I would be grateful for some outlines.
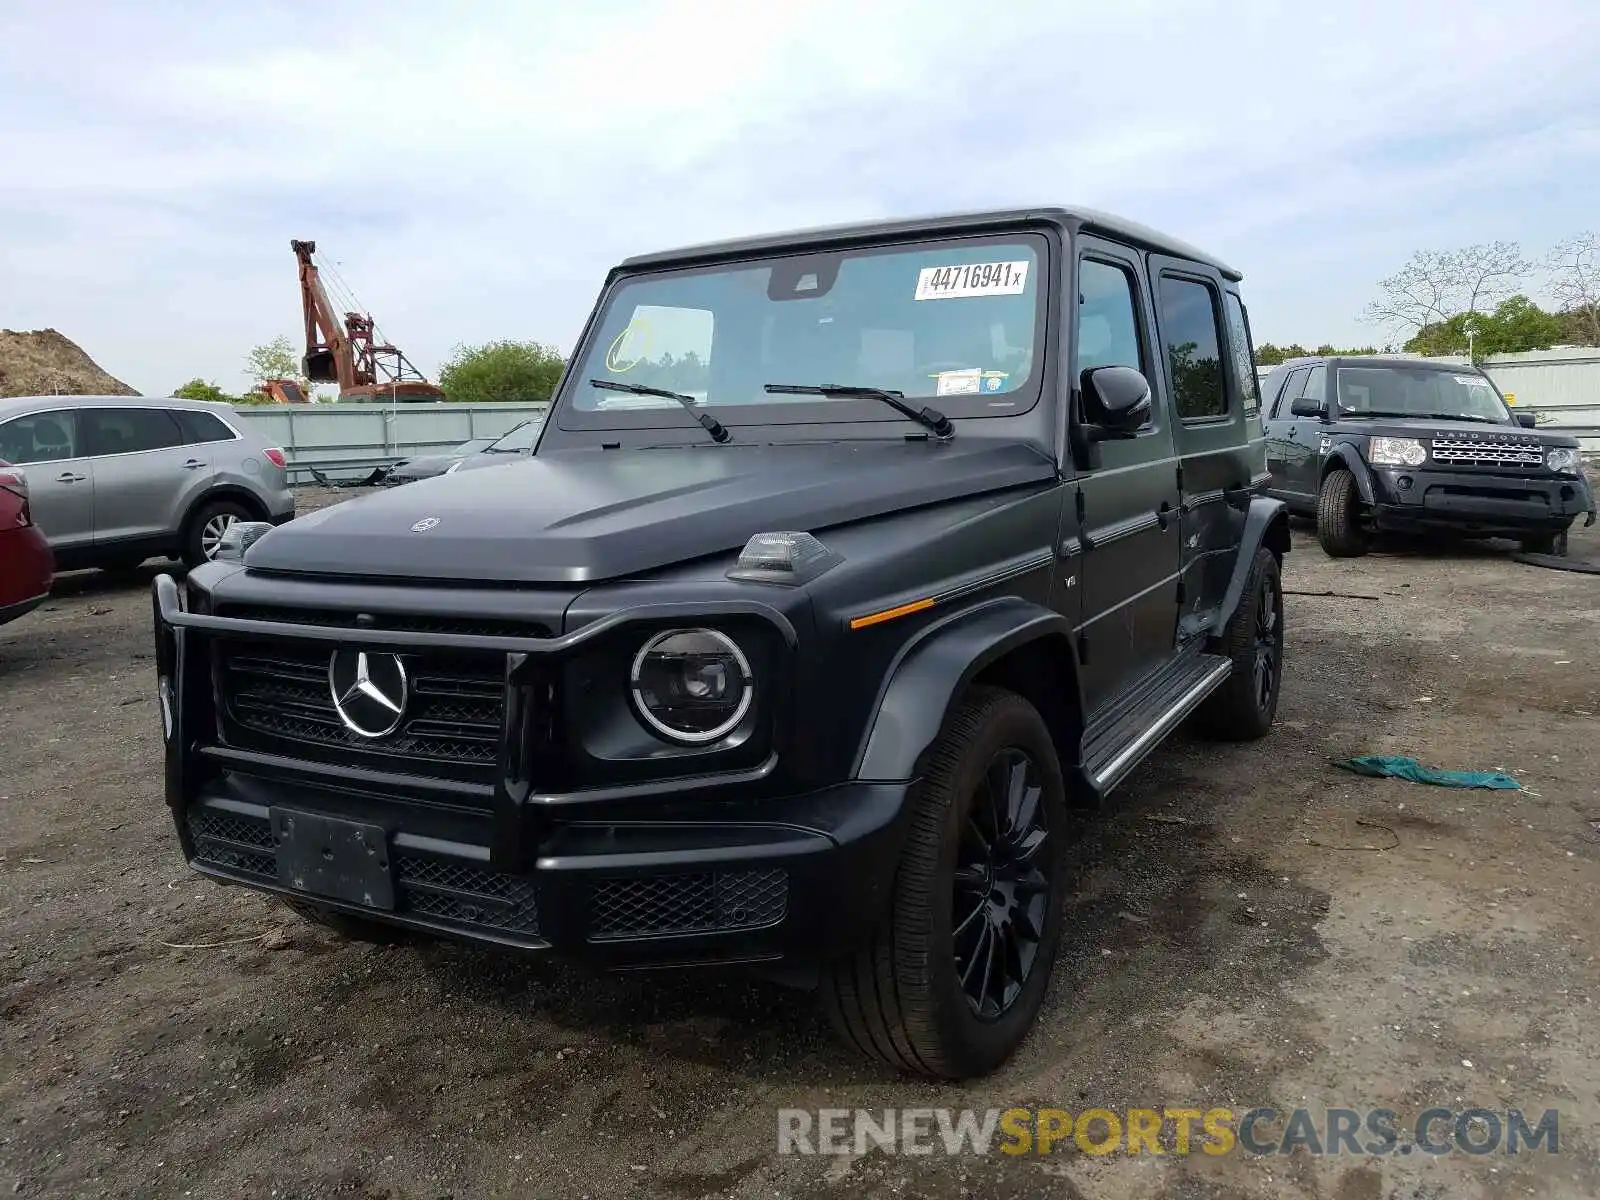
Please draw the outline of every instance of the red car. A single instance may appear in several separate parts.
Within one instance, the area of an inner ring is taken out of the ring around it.
[[[22,471],[0,459],[0,625],[20,617],[47,599],[53,582],[54,558],[45,536],[32,520],[27,480]]]

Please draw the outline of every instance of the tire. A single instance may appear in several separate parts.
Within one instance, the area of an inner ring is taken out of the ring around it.
[[[417,940],[411,932],[376,921],[326,908],[306,901],[282,898],[284,904],[305,920],[330,930],[345,940],[376,945],[401,945]]]
[[[1557,533],[1522,538],[1520,542],[1521,553],[1543,555],[1555,557],[1566,557],[1568,553],[1568,532],[1564,530]]]
[[[211,559],[215,548],[214,538],[235,521],[255,519],[255,514],[238,501],[218,500],[203,504],[191,517],[184,531],[181,560],[191,569]]]
[[[1354,477],[1350,471],[1340,468],[1329,472],[1322,482],[1317,505],[1317,537],[1322,548],[1330,557],[1360,557],[1368,552],[1368,536],[1358,523],[1359,496]]]
[[[1218,651],[1232,660],[1233,668],[1228,678],[1201,704],[1196,721],[1207,736],[1224,741],[1256,740],[1270,731],[1278,703],[1283,663],[1284,631],[1281,570],[1277,557],[1268,548],[1258,548],[1239,605],[1222,634]]]
[[[862,949],[825,967],[821,984],[822,1000],[841,1039],[864,1055],[903,1071],[943,1080],[984,1076],[1008,1058],[1027,1035],[1043,1002],[1061,933],[1066,880],[1067,818],[1064,780],[1049,731],[1034,706],[1013,692],[976,687],[955,707],[932,750],[928,769],[907,802],[912,806],[911,827],[896,871],[889,910]],[[991,809],[988,777],[1004,778],[1011,767],[1022,773],[1021,802]],[[980,867],[985,830],[988,843],[1012,848]],[[1022,832],[1015,840],[992,835],[997,824]],[[962,968],[980,1001],[963,991]],[[1003,953],[1007,960],[998,976],[989,973]],[[1034,788],[1033,819],[1026,812]]]

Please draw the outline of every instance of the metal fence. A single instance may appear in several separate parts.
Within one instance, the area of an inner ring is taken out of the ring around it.
[[[240,406],[234,410],[245,426],[285,450],[293,483],[310,482],[312,468],[334,480],[358,479],[405,458],[445,452],[467,440],[499,436],[523,421],[545,414],[547,402],[499,404],[412,403],[392,405],[377,403],[335,403],[308,405]]]

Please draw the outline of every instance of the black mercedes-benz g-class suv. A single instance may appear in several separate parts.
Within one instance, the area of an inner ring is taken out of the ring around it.
[[[1223,740],[1265,735],[1277,705],[1284,642],[1279,561],[1290,545],[1283,505],[1257,494],[1266,477],[1256,378],[1239,273],[1157,232],[1094,212],[1045,208],[827,228],[632,258],[612,271],[557,390],[532,457],[357,498],[276,528],[239,526],[218,561],[153,587],[167,794],[185,857],[203,875],[284,896],[302,913],[350,936],[446,935],[623,968],[739,964],[819,988],[844,1039],[894,1066],[943,1078],[985,1073],[1011,1053],[1037,1015],[1064,926],[1069,806],[1097,803],[1187,716]]]
[[[1373,530],[1517,538],[1526,552],[1565,555],[1568,528],[1580,513],[1593,525],[1596,504],[1584,474],[1576,438],[1535,428],[1534,414],[1511,409],[1487,375],[1474,366],[1396,357],[1307,357],[1278,365],[1265,380],[1267,456],[1271,477],[1267,493],[1284,501],[1294,514],[1316,519],[1319,543],[1331,557],[1364,555]]]

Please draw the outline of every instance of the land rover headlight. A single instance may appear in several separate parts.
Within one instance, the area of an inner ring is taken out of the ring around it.
[[[712,743],[730,734],[747,715],[754,696],[754,681],[748,657],[731,637],[710,628],[671,629],[651,637],[634,656],[630,674],[631,695],[638,716],[648,728],[669,741],[690,745]]]
[[[1368,460],[1375,465],[1418,467],[1427,460],[1427,451],[1419,440],[1410,438],[1374,437],[1370,441]]]
[[[1575,473],[1578,469],[1580,458],[1579,450],[1575,448],[1554,448],[1547,452],[1546,462],[1549,469],[1559,472]]]

